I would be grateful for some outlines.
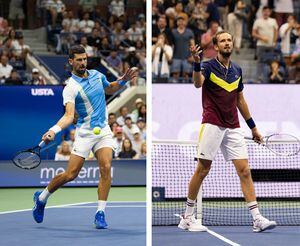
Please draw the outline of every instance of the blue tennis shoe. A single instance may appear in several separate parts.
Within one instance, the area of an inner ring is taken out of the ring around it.
[[[105,216],[104,211],[98,211],[95,216],[94,224],[97,229],[106,229],[108,226],[105,220]]]
[[[39,191],[36,191],[34,194],[33,199],[34,203],[33,212],[33,216],[34,220],[38,223],[41,223],[43,220],[44,215],[44,211],[46,203],[39,201],[39,195],[43,192]]]

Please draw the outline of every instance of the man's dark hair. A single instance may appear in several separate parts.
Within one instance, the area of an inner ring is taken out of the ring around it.
[[[69,58],[72,59],[74,58],[75,54],[81,54],[86,53],[85,48],[80,45],[74,45],[76,46],[72,46],[69,51]]]
[[[263,10],[270,9],[268,10],[272,9],[268,6],[265,6],[261,9]]]
[[[227,31],[226,31],[223,30],[218,32],[214,35],[213,40],[213,44],[216,45],[217,45],[218,41],[218,36],[224,33],[227,33],[231,35],[232,39],[233,39],[233,38],[232,34]]]

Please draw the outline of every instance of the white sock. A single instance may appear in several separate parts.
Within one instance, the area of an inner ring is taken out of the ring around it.
[[[98,200],[98,207],[97,212],[100,211],[105,211],[106,203],[107,201],[102,200]]]
[[[247,205],[251,214],[253,218],[254,221],[257,217],[258,216],[260,216],[261,215],[259,210],[258,207],[257,201],[252,201],[254,202],[247,203]]]
[[[195,200],[190,200],[192,199],[187,198],[186,207],[185,213],[184,215],[185,217],[193,215],[194,213]]]
[[[39,196],[39,201],[44,202],[42,203],[47,203],[47,201],[51,194],[48,190],[47,186]]]

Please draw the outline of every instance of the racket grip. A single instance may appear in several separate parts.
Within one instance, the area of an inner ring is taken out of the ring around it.
[[[38,146],[41,148],[42,148],[47,144],[43,141],[41,141]]]

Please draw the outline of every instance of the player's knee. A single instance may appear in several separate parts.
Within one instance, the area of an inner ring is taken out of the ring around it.
[[[101,178],[106,179],[110,177],[111,167],[110,161],[106,161],[102,163],[101,162],[100,169]]]
[[[250,168],[246,167],[248,168],[244,168],[240,170],[238,174],[239,174],[240,178],[245,179],[247,179],[251,177],[251,173]]]
[[[197,172],[199,176],[203,177],[207,176],[208,172],[209,173],[211,166],[212,165],[207,165],[199,164],[196,170],[196,172]]]

